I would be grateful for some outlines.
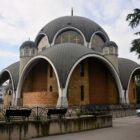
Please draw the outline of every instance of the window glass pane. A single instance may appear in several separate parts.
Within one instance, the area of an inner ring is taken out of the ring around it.
[[[25,55],[29,55],[30,48],[29,50],[29,48],[25,48]]]
[[[49,45],[48,44],[48,40],[46,36],[44,36],[40,41],[38,45],[38,52],[42,51],[43,49],[48,47]]]
[[[63,32],[60,34],[58,36],[55,41],[55,44],[68,43],[85,44],[84,43],[83,38],[78,32],[74,31],[70,30],[72,31],[67,31]]]
[[[102,52],[102,49],[105,42],[104,41],[99,35],[94,35],[92,39],[91,45],[91,49],[92,48],[97,51]]]

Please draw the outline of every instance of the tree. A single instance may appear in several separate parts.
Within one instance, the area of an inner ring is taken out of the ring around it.
[[[129,21],[129,27],[130,25],[132,29],[136,28],[139,24],[140,26],[140,9],[136,8],[137,9],[134,9],[133,13],[128,14],[126,18],[126,21]],[[140,38],[136,38],[138,39],[134,39],[131,44],[132,44],[132,47],[130,49],[131,52],[137,52],[135,53],[139,56],[137,57],[140,58]],[[134,34],[140,36],[140,32],[137,32]]]

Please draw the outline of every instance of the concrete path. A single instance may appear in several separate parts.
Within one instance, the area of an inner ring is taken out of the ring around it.
[[[113,120],[113,127],[109,128],[105,128],[96,130],[87,131],[76,133],[66,134],[62,135],[50,136],[42,138],[31,139],[34,140],[140,140],[140,117],[135,116],[131,116],[131,117],[118,118]]]

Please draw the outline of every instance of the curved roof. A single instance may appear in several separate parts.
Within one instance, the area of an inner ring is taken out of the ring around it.
[[[32,41],[25,41],[25,43],[24,41],[20,47],[20,49],[23,48],[32,48],[36,47],[35,43]]]
[[[102,46],[105,47],[113,47],[118,48],[117,44],[113,41],[109,41],[107,42]]]
[[[12,78],[15,89],[17,88],[17,86],[19,78],[19,62],[18,62],[11,64],[11,65],[4,69],[2,71],[0,74],[0,85],[4,83],[4,82],[10,78],[9,72],[11,74],[11,78]]]
[[[50,22],[41,29],[36,38],[36,43],[40,40],[42,35],[40,34],[46,34],[48,38],[50,44],[51,43],[52,43],[54,37],[57,32],[62,29],[68,27],[73,27],[78,29],[82,32],[85,37],[87,42],[90,42],[90,39],[94,32],[99,31],[103,32],[107,37],[108,37],[108,36],[104,30],[99,25],[93,21],[84,17],[76,16],[63,16],[65,17],[61,17],[54,20]]]
[[[60,83],[61,88],[62,87],[65,87],[66,80],[70,70],[71,70],[72,67],[78,59],[85,55],[90,54],[97,54],[97,53],[90,49],[79,44],[65,43],[66,44],[61,44],[55,45],[51,47],[46,49],[42,52],[40,52],[40,56],[41,55],[48,57],[51,60],[55,67],[57,71]]]
[[[140,65],[133,61],[128,59],[122,58],[118,58],[119,73],[120,79],[122,83],[123,88],[126,90],[128,85],[129,79],[132,73],[136,68],[140,68]]]

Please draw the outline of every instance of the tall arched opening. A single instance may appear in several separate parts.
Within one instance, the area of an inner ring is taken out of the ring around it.
[[[78,64],[74,69],[71,75],[68,86],[67,93],[68,102],[69,106],[74,105],[78,105],[97,104],[119,104],[120,102],[119,90],[118,87],[117,82],[109,67],[106,63],[99,59],[94,57],[88,57],[90,58],[86,58],[79,62]]]
[[[22,105],[25,106],[56,106],[58,98],[58,87],[57,83],[56,76],[52,67],[49,62],[42,58],[40,58],[33,61],[32,62],[25,71],[22,80],[21,88],[20,93],[22,101]]]
[[[14,87],[12,74],[6,69],[2,71],[0,75],[0,86],[3,93],[2,92],[3,96],[2,94],[3,98],[3,105],[6,106],[10,106],[14,104],[15,94],[15,87]]]
[[[131,75],[129,79],[128,88],[128,94],[129,104],[140,104],[140,68],[138,68],[134,70]]]

